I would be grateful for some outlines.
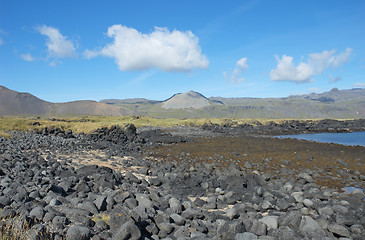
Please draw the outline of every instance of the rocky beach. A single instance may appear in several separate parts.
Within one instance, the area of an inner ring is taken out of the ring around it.
[[[287,121],[281,124],[274,123],[249,125],[224,125],[206,124],[201,127],[190,126],[168,128],[148,127],[136,128],[133,124],[122,127],[101,128],[89,134],[78,134],[56,128],[45,128],[31,132],[12,131],[11,138],[0,138],[0,204],[1,232],[20,240],[23,235],[31,239],[65,239],[69,240],[92,239],[266,239],[365,239],[365,195],[363,191],[365,184],[365,147],[300,141],[291,139],[276,139],[269,136],[280,134],[317,132],[344,132],[365,130],[365,119],[344,121],[327,120],[317,121]]]

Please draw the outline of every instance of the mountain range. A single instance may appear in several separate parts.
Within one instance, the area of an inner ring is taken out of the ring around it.
[[[234,98],[212,97],[208,98],[198,92],[192,91],[174,94],[173,96],[163,101],[151,100],[143,98],[127,99],[106,99],[99,102],[89,100],[60,103],[51,103],[38,98],[29,93],[23,93],[11,90],[0,85],[0,116],[11,115],[99,115],[117,116],[136,115],[141,115],[159,118],[269,118],[277,119],[279,118],[302,119],[329,118],[345,119],[343,118],[365,118],[365,89],[360,88],[344,90],[339,90],[335,88],[327,92],[291,96],[284,98]]]
[[[0,86],[0,116],[9,115],[49,115],[56,114],[54,115],[62,114],[60,115],[72,114],[95,115],[120,116],[129,115],[133,115],[133,112],[125,108],[118,106],[114,106],[107,104],[94,101],[87,100],[81,101],[76,101],[61,103],[53,103],[42,100],[29,93],[24,93],[11,90],[3,86]]]
[[[143,115],[158,118],[164,118],[168,117],[175,118],[267,118],[281,119],[279,118],[302,119],[333,118],[341,119],[350,118],[365,118],[365,89],[359,88],[344,90],[339,90],[335,88],[330,91],[322,93],[316,93],[291,96],[283,98],[252,98],[244,97],[240,98],[206,97],[199,93],[192,91],[184,93],[179,93],[164,101],[159,101],[144,99],[108,99],[100,101],[104,103],[116,106],[122,106],[133,111],[136,115]]]

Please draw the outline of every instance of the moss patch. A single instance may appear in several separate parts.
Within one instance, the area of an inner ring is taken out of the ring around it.
[[[98,215],[93,217],[92,219],[95,223],[96,222],[100,220],[101,220],[108,224],[109,226],[110,216],[111,215],[105,214],[98,214]]]

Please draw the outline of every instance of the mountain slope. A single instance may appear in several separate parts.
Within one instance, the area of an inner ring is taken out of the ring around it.
[[[84,100],[80,101],[75,101],[63,103],[57,103],[53,105],[53,110],[52,112],[56,114],[78,114],[95,115],[118,116],[122,116],[133,115],[133,112],[125,108],[121,107],[114,106],[89,100]]]
[[[15,115],[26,114],[24,115],[31,114],[46,114],[50,109],[52,103],[42,100],[28,93],[23,93],[11,90],[3,86],[0,86],[0,115]]]
[[[163,102],[161,107],[165,109],[183,109],[187,108],[200,109],[213,104],[213,103],[220,104],[222,104],[215,101],[211,101],[200,93],[192,91],[188,91],[190,92],[176,94],[171,97]]]
[[[302,95],[292,96],[289,97],[292,98],[299,98],[308,99],[312,100],[325,102],[344,101],[353,100],[357,99],[362,98],[365,96],[365,89],[357,88],[344,90],[340,90],[336,88],[333,88],[333,89],[327,92],[319,93],[314,93]]]
[[[123,107],[110,105],[93,101],[85,100],[87,101],[79,101],[60,103],[53,103],[42,100],[28,93],[22,93],[14,91],[0,85],[0,116],[11,115],[36,115],[59,114],[72,114],[95,115],[122,116],[129,115],[133,115],[133,111],[127,109]]]

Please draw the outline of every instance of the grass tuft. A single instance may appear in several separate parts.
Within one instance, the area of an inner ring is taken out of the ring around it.
[[[0,240],[23,240],[34,239],[45,240],[54,239],[53,234],[49,232],[45,226],[41,224],[36,224],[40,222],[33,219],[31,219],[23,215],[19,216],[16,216],[5,218],[0,219]]]
[[[0,137],[6,138],[10,138],[11,136],[11,135],[5,132],[0,130]]]
[[[1,218],[0,229],[0,240],[16,240],[14,239],[24,240],[29,239],[29,235],[28,233],[30,229],[30,227],[26,222],[21,220],[21,217],[12,217],[14,218],[2,219]]]

